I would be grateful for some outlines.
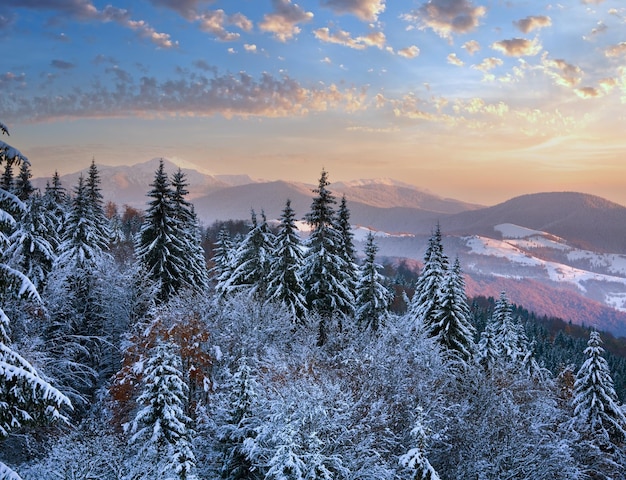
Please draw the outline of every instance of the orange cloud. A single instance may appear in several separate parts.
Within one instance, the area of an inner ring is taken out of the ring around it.
[[[526,34],[536,29],[544,28],[552,25],[551,17],[546,16],[529,16],[525,18],[512,23],[521,31]]]
[[[347,13],[352,14],[364,21],[375,21],[378,17],[385,9],[385,0],[323,0],[322,5],[330,8],[337,13]]]
[[[273,0],[272,3],[276,12],[264,15],[263,19],[259,26],[262,31],[272,33],[276,39],[282,42],[286,42],[300,33],[301,29],[296,25],[310,21],[314,16],[312,12],[307,12],[298,5],[291,2],[291,0]]]
[[[420,53],[420,49],[417,46],[413,45],[409,47],[408,47],[398,50],[398,55],[409,59],[417,57]]]
[[[501,51],[504,55],[517,57],[522,56],[532,56],[537,55],[542,48],[541,44],[536,39],[530,40],[522,38],[512,38],[514,39],[501,40],[493,43],[490,47],[494,50]]]
[[[327,43],[332,43],[342,45],[351,48],[359,50],[365,49],[367,47],[374,46],[380,49],[384,47],[386,40],[384,33],[380,32],[371,32],[369,35],[352,38],[349,32],[341,30],[331,33],[329,28],[325,27],[317,29],[313,32],[315,37],[320,40]]]

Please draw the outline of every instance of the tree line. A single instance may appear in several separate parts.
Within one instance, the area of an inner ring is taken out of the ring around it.
[[[180,170],[168,176],[161,161],[150,187],[146,212],[120,215],[103,201],[95,160],[68,195],[55,174],[42,194],[29,187],[29,162],[18,150],[3,142],[0,146],[0,164],[4,166],[0,196],[0,302],[0,478],[229,479],[550,479],[618,478],[624,474],[626,423],[598,332],[591,332],[581,365],[550,372],[503,291],[481,326],[466,297],[461,263],[445,256],[439,226],[434,227],[411,297],[405,294],[406,313],[392,312],[393,292],[378,263],[375,237],[369,234],[360,259],[354,244],[345,196],[338,202],[329,189],[328,173],[323,170],[309,211],[304,218],[309,228],[307,238],[298,231],[296,217],[288,199],[278,224],[270,228],[263,212],[252,212],[248,232],[232,239],[227,228],[220,229],[208,268],[202,247],[202,234]]]

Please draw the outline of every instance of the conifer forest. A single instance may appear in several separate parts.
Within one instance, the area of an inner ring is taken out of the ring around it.
[[[618,480],[626,478],[625,359],[604,350],[603,332],[584,330],[584,341],[564,333],[552,334],[536,318],[510,302],[505,291],[497,298],[467,298],[462,263],[445,255],[440,227],[434,224],[420,271],[408,273],[397,265],[381,266],[375,236],[369,235],[362,249],[357,247],[351,232],[349,202],[330,191],[328,172],[322,171],[308,212],[295,212],[287,198],[279,221],[269,221],[262,210],[252,212],[244,230],[233,221],[207,227],[200,225],[188,196],[186,179],[181,170],[166,173],[162,161],[146,191],[145,212],[104,201],[95,160],[75,185],[63,185],[55,172],[42,193],[31,186],[30,161],[16,148],[2,141],[0,154],[0,479],[231,480],[514,480]],[[1,123],[2,139],[9,141],[7,128]],[[308,227],[306,233],[297,227],[301,219]]]

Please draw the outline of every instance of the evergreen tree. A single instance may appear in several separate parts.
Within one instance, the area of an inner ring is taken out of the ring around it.
[[[479,363],[484,367],[486,371],[491,372],[498,363],[501,355],[499,347],[496,341],[497,326],[493,321],[489,321],[484,331],[482,332],[478,347],[478,353]]]
[[[440,291],[439,308],[434,312],[431,330],[429,334],[437,338],[444,347],[455,351],[465,361],[472,359],[475,349],[474,338],[475,330],[470,320],[470,311],[465,292],[465,284],[458,256],[453,266],[447,273],[442,287]]]
[[[47,182],[43,197],[43,202],[47,211],[50,212],[50,217],[54,223],[54,227],[53,232],[49,232],[54,236],[54,241],[50,238],[51,244],[58,246],[60,244],[63,233],[64,224],[68,209],[67,194],[61,183],[59,175],[56,170],[52,178],[52,183]]]
[[[308,309],[320,314],[320,319],[318,337],[318,344],[324,344],[327,338],[327,329],[326,322],[335,313],[346,315],[354,312],[354,299],[353,292],[350,287],[349,267],[341,253],[343,239],[335,227],[335,214],[333,206],[336,202],[335,198],[327,188],[329,184],[326,171],[323,170],[320,178],[318,187],[312,191],[317,194],[313,199],[310,212],[304,218],[311,227],[311,232],[307,243],[308,249],[304,259],[303,274]]]
[[[399,461],[402,466],[411,472],[411,480],[440,480],[439,475],[432,466],[425,455],[426,440],[427,436],[423,423],[423,414],[422,409],[418,407],[418,413],[415,425],[411,432],[412,439],[415,446],[411,448],[408,452],[400,457]]]
[[[1,178],[0,179],[0,188],[7,192],[13,192],[14,188],[14,180],[13,163],[14,163],[12,159],[8,159],[4,161],[4,170]]]
[[[102,228],[94,214],[88,189],[81,174],[75,188],[71,208],[64,225],[64,234],[59,249],[57,264],[62,269],[77,268],[89,272],[94,270],[99,262],[108,255],[108,246],[109,237],[108,232],[103,232]]]
[[[270,277],[270,269],[273,262],[274,236],[269,229],[264,213],[262,215],[262,221],[258,224],[255,212],[251,211],[251,229],[237,249],[233,258],[232,269],[227,278],[221,278],[217,289],[224,294],[230,294],[238,292],[245,292],[249,295],[261,301],[266,301],[267,287]]]
[[[355,291],[356,285],[359,275],[358,267],[356,263],[356,250],[354,244],[352,229],[350,223],[350,212],[348,208],[345,195],[343,195],[337,213],[336,226],[341,238],[341,243],[339,251],[345,262],[347,267],[346,275],[350,283],[349,287],[351,291]]]
[[[186,245],[187,259],[187,274],[190,283],[194,286],[194,290],[199,291],[205,291],[208,287],[208,272],[204,255],[204,251],[201,246],[200,231],[196,214],[191,203],[186,200],[188,193],[185,175],[180,168],[173,174],[171,183],[172,189],[172,200],[174,211],[174,218],[178,223],[181,234]]]
[[[144,223],[137,237],[135,248],[138,261],[141,269],[146,272],[148,280],[154,282],[158,287],[158,300],[166,302],[184,288],[195,288],[193,274],[190,270],[189,257],[193,253],[189,251],[189,244],[184,240],[187,238],[177,218],[176,206],[172,200],[173,194],[168,177],[164,170],[164,164],[161,160],[153,181],[150,185],[153,189],[146,194],[152,198],[145,216]]]
[[[29,164],[23,161],[20,165],[20,169],[17,177],[14,182],[14,192],[20,200],[25,201],[28,199],[35,190],[30,180],[32,177]]]
[[[617,396],[614,389],[614,385],[608,365],[603,355],[604,350],[601,346],[602,341],[600,335],[597,331],[592,331],[586,348],[584,352],[587,358],[577,373],[574,388],[573,401],[575,421],[581,431],[601,446],[605,446],[611,443],[617,444],[626,440],[626,418],[623,411],[619,406]]]
[[[234,246],[227,226],[224,224],[218,233],[217,239],[213,251],[213,257],[212,255],[213,266],[209,272],[215,280],[219,280],[220,277],[228,278],[231,272],[231,268],[233,263],[234,251]]]
[[[23,272],[31,279],[38,290],[42,289],[52,268],[55,261],[58,238],[56,230],[56,222],[50,211],[45,208],[43,197],[37,194],[28,199],[25,205],[25,209],[21,215],[16,228],[8,239],[8,245],[5,255],[8,263]]]
[[[433,332],[434,317],[440,306],[440,290],[443,284],[448,268],[448,260],[443,251],[441,232],[439,224],[437,224],[436,229],[429,239],[429,243],[424,258],[424,266],[418,278],[409,313],[412,322],[416,328],[420,328],[427,332]]]
[[[254,412],[252,408],[256,398],[258,386],[245,356],[238,361],[238,368],[233,378],[233,385],[229,399],[225,422],[218,430],[219,448],[221,455],[221,478],[228,480],[256,480],[262,478],[260,471],[251,463],[244,446],[246,439],[252,439],[256,436]]]
[[[138,445],[139,449],[137,456],[140,476],[135,478],[158,479],[169,479],[172,472],[181,480],[194,478],[195,458],[191,444],[190,419],[185,412],[188,387],[184,380],[180,356],[173,351],[173,344],[161,343],[155,347],[147,360],[143,374],[143,391],[136,401],[142,405],[129,425],[130,443]]]
[[[36,370],[31,363],[14,349],[10,337],[10,321],[4,311],[5,306],[10,296],[25,297],[40,301],[39,296],[35,287],[25,274],[0,261],[0,440],[4,440],[10,433],[27,425],[66,419],[61,410],[72,408],[70,400],[62,393],[50,384],[47,379]],[[4,257],[8,236],[16,222],[10,211],[24,211],[25,207],[19,198],[0,186],[0,260]],[[28,162],[19,150],[0,140],[0,164]],[[14,479],[20,478],[13,470],[0,461],[0,477]],[[0,123],[0,131],[8,136],[8,130],[4,124]]]
[[[365,248],[365,258],[359,272],[359,278],[356,289],[356,318],[359,325],[363,328],[375,331],[384,325],[389,312],[389,307],[392,295],[384,284],[384,276],[378,271],[381,267],[376,263],[375,259],[378,248],[375,242],[373,234],[370,232],[367,238],[367,242]]]
[[[280,226],[275,241],[276,246],[272,255],[274,259],[270,267],[268,290],[268,302],[277,302],[286,307],[295,323],[303,323],[306,312],[306,300],[304,296],[304,286],[301,276],[304,254],[300,239],[295,222],[295,213],[291,206],[291,201],[287,200],[282,213]]]
[[[101,179],[94,159],[91,164],[88,171],[88,175],[85,183],[86,189],[88,209],[94,225],[96,229],[97,235],[109,243],[112,238],[109,221],[105,214],[104,209],[103,197],[101,193]]]
[[[532,355],[527,336],[521,324],[515,320],[512,314],[512,307],[508,300],[505,292],[503,291],[496,303],[492,316],[492,321],[497,327],[494,340],[497,345],[502,359],[506,361],[521,365],[527,365]]]

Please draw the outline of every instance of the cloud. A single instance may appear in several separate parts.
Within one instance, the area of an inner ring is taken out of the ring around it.
[[[512,23],[522,32],[526,34],[536,29],[544,28],[552,25],[551,17],[546,16],[529,16],[525,18]]]
[[[599,21],[596,28],[595,26],[591,31],[589,35],[587,35],[583,36],[583,39],[587,40],[591,39],[596,36],[604,33],[608,31],[608,26],[601,21]]]
[[[503,60],[499,58],[493,57],[486,58],[479,64],[472,65],[471,69],[472,68],[486,73],[494,69],[499,66],[503,65]]]
[[[404,48],[401,49],[397,52],[399,56],[410,59],[417,57],[420,53],[420,49],[417,46],[413,45],[412,46]]]
[[[386,40],[384,33],[380,32],[371,32],[369,35],[352,38],[349,32],[341,30],[331,33],[329,28],[323,27],[313,31],[315,37],[319,40],[328,43],[332,43],[342,45],[354,49],[361,50],[373,46],[377,47],[381,49],[384,47]]]
[[[58,69],[65,70],[73,69],[76,66],[72,63],[63,60],[55,59],[51,61],[51,66]]]
[[[226,16],[225,11],[221,10],[209,11],[196,15],[195,19],[199,21],[201,30],[210,33],[215,36],[218,40],[226,42],[239,40],[240,33],[230,32],[226,30],[225,25],[233,23],[231,18]],[[239,18],[239,22],[241,25],[241,18]],[[249,25],[245,24],[246,28]],[[242,15],[240,16],[244,18],[246,18]]]
[[[161,48],[172,48],[178,44],[172,41],[169,34],[158,32],[146,22],[142,20],[131,20],[129,11],[108,5],[102,10],[98,10],[90,0],[3,0],[5,5],[36,10],[44,10],[58,12],[82,21],[87,21],[114,22],[123,27],[133,30],[142,38],[146,38]]]
[[[467,33],[475,29],[479,24],[480,18],[486,14],[486,8],[482,6],[476,6],[469,0],[431,0],[424,4],[417,10],[402,16],[403,19],[418,23],[422,29],[429,28],[443,38],[451,39],[452,34],[460,34]]]
[[[180,72],[179,76],[161,82],[153,77],[145,76],[128,83],[108,87],[100,85],[89,88],[77,88],[67,94],[31,96],[22,96],[15,94],[0,96],[0,113],[3,117],[26,121],[47,121],[59,118],[91,118],[120,117],[130,115],[149,118],[169,116],[197,116],[201,117],[221,115],[227,118],[236,117],[277,117],[300,116],[315,112],[334,110],[352,112],[365,109],[366,90],[353,87],[341,89],[335,85],[317,85],[308,87],[287,76],[276,77],[266,72],[255,78],[246,73],[205,76],[195,72]]]
[[[343,14],[346,13],[354,15],[360,19],[366,21],[374,21],[378,19],[378,15],[385,11],[385,0],[322,0],[322,6],[328,7],[337,13]]]
[[[256,53],[257,51],[257,46],[254,44],[244,44],[243,46],[245,51],[251,53]]]
[[[272,2],[275,12],[264,15],[263,19],[259,26],[262,31],[272,33],[275,38],[282,42],[286,42],[300,33],[301,29],[296,25],[310,21],[313,17],[313,13],[304,11],[299,5],[291,3],[291,0],[272,0]]]
[[[514,38],[512,39],[502,40],[494,42],[491,46],[492,50],[500,51],[508,56],[520,57],[521,56],[532,56],[536,55],[541,51],[542,47],[537,39],[530,40],[522,38]]]
[[[452,53],[447,56],[447,62],[450,64],[457,66],[463,66],[464,62],[460,59],[457,57],[456,53]]]
[[[195,16],[195,12],[197,12],[200,3],[205,3],[204,0],[149,0],[153,5],[160,6],[171,9],[178,12],[182,16],[191,20]]]
[[[554,80],[557,85],[568,87],[572,87],[580,83],[583,72],[579,67],[568,63],[562,59],[548,59],[546,53],[542,57],[542,65],[546,74]]]
[[[613,45],[612,45],[605,49],[605,56],[608,57],[617,57],[626,54],[626,42],[620,42],[620,43]]]
[[[579,88],[575,89],[575,92],[578,97],[586,99],[589,98],[594,98],[602,96],[602,92],[595,88],[591,87],[581,87],[583,88]]]
[[[471,55],[472,55],[477,52],[480,51],[480,47],[479,43],[475,40],[471,40],[466,42],[461,46]]]

